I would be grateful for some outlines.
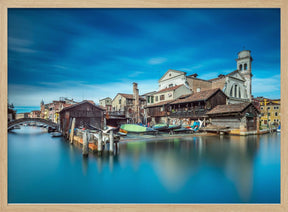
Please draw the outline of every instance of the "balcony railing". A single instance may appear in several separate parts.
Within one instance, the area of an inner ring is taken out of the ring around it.
[[[125,116],[125,111],[109,111],[108,114],[112,116]]]
[[[170,112],[169,116],[174,118],[178,118],[193,117],[197,117],[205,115],[205,113],[208,111],[205,109],[196,109],[198,110],[179,111],[174,111]]]

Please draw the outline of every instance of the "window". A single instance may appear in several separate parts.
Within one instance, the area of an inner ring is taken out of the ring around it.
[[[160,95],[160,100],[165,100],[165,96],[164,95]]]
[[[270,110],[270,107],[267,107],[267,110]]]
[[[155,102],[159,101],[158,100],[158,96],[155,97]]]
[[[279,109],[279,107],[274,107],[274,109]]]
[[[147,99],[147,103],[150,103],[150,96],[148,96]]]
[[[242,70],[242,64],[240,64],[239,69],[241,72]]]
[[[231,98],[233,94],[233,87],[231,87],[230,94]]]
[[[237,97],[241,98],[241,92],[239,87],[239,95],[238,93],[239,96]]]
[[[151,96],[151,103],[154,103],[154,96]]]
[[[275,112],[275,116],[278,116],[278,112]]]
[[[238,96],[237,95],[237,85],[235,85],[234,88],[234,92],[235,96],[234,97]]]
[[[261,107],[261,110],[263,110],[263,107]]]
[[[244,70],[247,70],[247,64],[245,62],[244,66]]]
[[[173,85],[173,84],[169,84],[169,88],[174,86]]]
[[[119,104],[121,104],[121,99],[119,99]]]
[[[270,113],[268,113],[268,116],[270,116]]]

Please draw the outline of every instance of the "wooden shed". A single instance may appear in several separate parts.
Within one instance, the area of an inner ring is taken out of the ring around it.
[[[75,124],[75,128],[83,127],[88,128],[92,126],[103,129],[104,119],[104,111],[106,110],[96,105],[89,101],[86,100],[79,103],[63,108],[60,112],[60,125],[61,129],[64,134],[67,134],[71,125],[73,118],[77,119],[76,120]]]
[[[260,113],[258,109],[251,103],[238,103],[240,104],[223,105],[219,105],[214,108],[210,111],[206,113],[209,117],[212,124],[213,125],[221,127],[228,127],[232,129],[240,129],[240,131],[252,131],[257,130],[257,125],[259,118]]]

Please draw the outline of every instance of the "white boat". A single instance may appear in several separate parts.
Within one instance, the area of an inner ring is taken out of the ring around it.
[[[22,128],[18,125],[16,125],[12,128],[16,129],[20,129]]]
[[[61,137],[62,135],[62,133],[58,132],[52,132],[51,135],[53,137]]]
[[[281,132],[281,125],[279,125],[277,129],[277,132]]]

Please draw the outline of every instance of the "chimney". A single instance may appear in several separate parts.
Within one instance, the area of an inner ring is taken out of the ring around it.
[[[134,82],[133,85],[133,97],[135,101],[134,102],[134,107],[135,121],[136,123],[141,122],[140,115],[139,97],[139,90],[137,86],[138,86],[138,84]]]

